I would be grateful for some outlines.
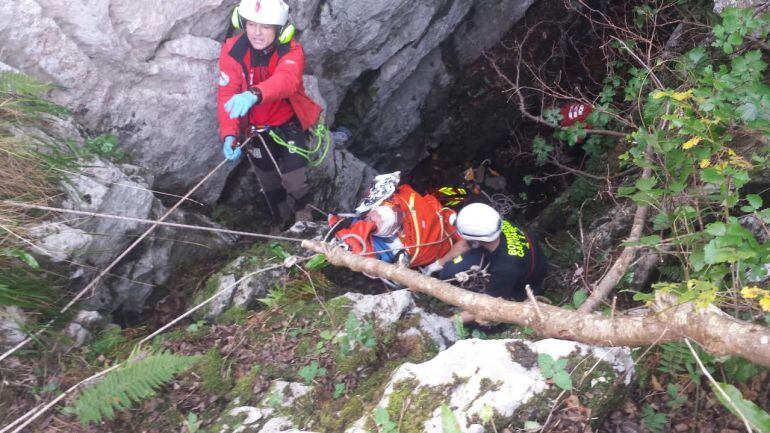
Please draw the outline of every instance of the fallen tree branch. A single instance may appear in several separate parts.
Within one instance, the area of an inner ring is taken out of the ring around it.
[[[587,313],[595,309],[618,284],[629,267],[635,257],[638,247],[626,246],[608,272],[596,286],[585,302],[578,308],[578,312]],[[637,242],[641,237],[649,208],[648,204],[638,204],[631,230],[627,242]],[[664,89],[661,80],[657,77],[652,68],[648,65],[622,41],[612,36],[647,70],[657,89]],[[647,179],[652,176],[653,150],[652,145],[648,144],[645,150],[644,157],[646,165],[641,174],[641,179]],[[667,121],[663,120],[661,124],[661,129],[665,129]]]
[[[636,246],[626,246],[610,269],[598,283],[584,303],[578,309],[579,312],[588,313],[594,310],[617,285],[624,275],[633,261],[639,248]],[[649,209],[647,205],[639,205],[636,210],[631,230],[627,241],[634,242],[640,240]],[[642,178],[646,178],[650,177],[649,169],[645,168],[643,173]]]
[[[358,256],[321,242],[306,240],[301,243],[304,248],[325,255],[331,264],[397,282],[417,292],[424,293],[461,308],[484,320],[516,324],[532,328],[541,336],[572,340],[588,344],[607,346],[630,346],[634,347],[670,341],[681,341],[686,338],[697,341],[705,350],[716,355],[737,355],[764,366],[770,366],[770,329],[735,319],[715,307],[697,308],[692,302],[678,303],[674,295],[659,293],[653,306],[655,312],[641,317],[618,316],[610,317],[590,313],[568,310],[541,303],[537,304],[544,320],[538,320],[538,313],[532,302],[523,303],[508,301],[464,290],[439,280],[422,275],[418,272],[374,259]]]

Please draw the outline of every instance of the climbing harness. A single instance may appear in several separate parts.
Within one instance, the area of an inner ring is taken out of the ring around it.
[[[271,139],[276,143],[286,148],[291,153],[298,154],[308,161],[309,167],[316,167],[322,163],[328,153],[330,147],[331,137],[330,133],[323,121],[319,121],[317,125],[311,129],[310,133],[315,139],[315,143],[312,149],[305,149],[295,145],[294,141],[290,140],[288,142],[284,140],[275,132],[273,128],[268,127],[264,127]]]

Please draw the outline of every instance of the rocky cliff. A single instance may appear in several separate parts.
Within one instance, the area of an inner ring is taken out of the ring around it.
[[[52,93],[53,100],[74,110],[78,119],[92,131],[116,131],[135,164],[145,168],[154,178],[153,188],[176,192],[190,186],[220,160],[217,142],[214,95],[217,59],[231,9],[237,2],[230,0],[170,1],[79,0],[63,3],[50,0],[14,0],[0,10],[0,63],[62,87]],[[326,0],[289,1],[308,59],[307,73],[313,76],[328,106],[326,115],[331,121],[341,109],[353,114],[354,137],[349,146],[356,156],[376,168],[397,166],[408,170],[425,152],[420,146],[402,147],[404,139],[420,126],[425,110],[440,109],[440,95],[456,80],[456,74],[488,48],[522,16],[533,0],[498,2],[490,0],[369,1]],[[226,169],[204,186],[198,198],[211,203],[219,197],[228,174]],[[325,191],[326,199],[340,199]]]

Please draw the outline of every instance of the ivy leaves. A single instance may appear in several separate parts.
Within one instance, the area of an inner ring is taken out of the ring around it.
[[[715,39],[712,44],[714,47],[721,48],[725,54],[731,54],[744,43],[744,38],[749,37],[756,38],[760,40],[766,39],[768,35],[768,29],[767,22],[770,21],[770,14],[766,13],[755,17],[753,8],[728,8],[721,13],[722,23],[714,26],[713,31]]]
[[[569,373],[565,370],[568,360],[564,358],[556,360],[551,356],[541,352],[538,356],[538,364],[543,375],[547,379],[551,379],[555,385],[562,389],[567,391],[572,389],[572,381]]]

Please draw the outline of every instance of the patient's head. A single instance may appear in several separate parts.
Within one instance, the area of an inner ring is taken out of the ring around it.
[[[374,235],[382,237],[390,237],[397,233],[401,226],[401,221],[398,212],[393,207],[385,205],[380,205],[372,208],[367,214],[366,219],[372,222],[376,225],[376,229]]]

